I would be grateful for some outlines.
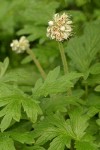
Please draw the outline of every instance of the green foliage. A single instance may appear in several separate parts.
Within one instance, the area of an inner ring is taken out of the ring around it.
[[[0,0],[0,73],[0,150],[100,150],[100,71],[100,0],[33,0]],[[65,12],[69,14],[73,22],[73,36],[67,41],[63,43],[69,69],[69,73],[65,75],[63,73],[63,69],[58,46],[56,41],[47,39],[46,32],[48,23],[52,18],[54,14],[60,12]],[[47,75],[45,80],[43,80],[31,57],[25,53],[18,55],[11,51],[10,44],[13,39],[20,38],[18,37],[25,34],[30,42],[30,47],[43,67]]]
[[[71,83],[71,79],[72,80],[76,78],[78,78],[83,75],[78,73],[73,73],[73,72],[68,74],[68,75],[61,76],[59,79],[58,77],[60,70],[60,68],[58,67],[56,68],[52,71],[50,71],[44,83],[45,84],[43,84],[41,79],[40,79],[37,81],[35,86],[33,90],[33,97],[36,98],[40,97],[41,96],[47,96],[49,94],[55,94],[64,92],[69,89],[69,88],[73,86],[73,83]]]
[[[88,73],[89,67],[90,69],[91,64],[94,60],[97,54],[100,50],[99,44],[98,43],[100,40],[100,31],[98,25],[98,24],[89,23],[85,28],[84,33],[81,37],[76,37],[71,39],[68,44],[66,48],[66,50],[68,54],[71,59],[73,64],[76,68],[78,70],[81,72],[86,73]],[[95,74],[95,71],[97,74],[97,71],[100,73],[99,63],[95,64],[95,66],[92,66],[90,70],[90,73]]]
[[[0,136],[0,150],[5,150],[3,149],[11,150],[15,150],[14,143],[12,139],[8,136],[4,134],[1,133]]]

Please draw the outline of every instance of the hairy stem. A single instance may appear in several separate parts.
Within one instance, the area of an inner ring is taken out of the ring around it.
[[[65,75],[66,74],[70,73],[69,72],[67,60],[65,54],[63,46],[64,45],[60,42],[58,42],[58,44],[60,52],[63,65]],[[72,94],[71,87],[68,91],[68,95],[70,96]]]
[[[67,61],[64,50],[63,46],[61,42],[58,42],[58,44],[60,52],[63,65],[64,71],[65,74],[69,73]]]
[[[39,71],[41,75],[44,80],[46,79],[46,74],[41,65],[37,59],[34,53],[31,49],[28,49],[27,52],[31,57],[33,60]]]

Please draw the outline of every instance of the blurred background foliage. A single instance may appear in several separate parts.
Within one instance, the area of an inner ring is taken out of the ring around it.
[[[14,39],[18,38],[22,35],[26,35],[29,40],[31,44],[31,47],[35,53],[37,57],[45,69],[46,70],[51,69],[58,65],[60,60],[59,52],[58,49],[57,44],[55,41],[49,40],[46,36],[46,29],[49,21],[55,13],[60,12],[67,12],[71,17],[73,21],[73,29],[74,27],[73,35],[76,36],[80,36],[84,34],[84,29],[85,25],[89,22],[96,22],[100,27],[100,0],[0,0],[0,61],[2,61],[7,55],[10,59],[10,66],[12,67],[16,67],[23,66],[23,68],[25,63],[31,62],[31,58],[24,54],[19,55],[12,52],[10,46],[11,41]],[[67,46],[67,42],[66,41],[65,46]]]

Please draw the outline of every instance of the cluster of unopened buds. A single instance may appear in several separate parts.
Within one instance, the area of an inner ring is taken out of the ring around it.
[[[28,49],[29,49],[30,45],[29,42],[25,36],[23,36],[18,40],[13,40],[11,44],[10,45],[13,51],[15,51],[17,53],[22,53]]]
[[[67,40],[72,34],[72,22],[67,14],[63,13],[62,15],[56,14],[54,15],[53,20],[49,21],[48,24],[49,25],[47,29],[47,37],[52,38],[50,39],[55,39],[56,41],[60,41]]]

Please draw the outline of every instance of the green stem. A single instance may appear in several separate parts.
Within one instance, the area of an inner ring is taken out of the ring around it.
[[[46,74],[41,65],[37,59],[34,53],[31,49],[28,49],[27,52],[31,57],[33,60],[39,71],[41,75],[44,80],[46,79]]]
[[[63,65],[64,69],[64,73],[66,74],[69,73],[68,66],[65,54],[63,46],[61,42],[58,42],[58,44],[60,52]]]
[[[58,42],[58,44],[60,52],[63,65],[65,75],[66,74],[70,73],[69,72],[67,60],[65,54],[63,46],[64,45],[60,42]],[[69,96],[73,94],[72,93],[71,88],[68,90],[68,94]]]

